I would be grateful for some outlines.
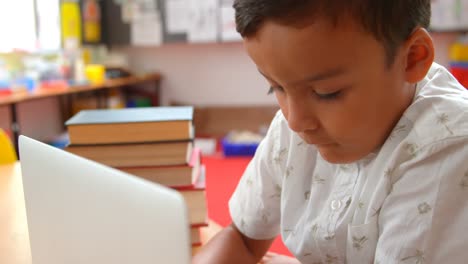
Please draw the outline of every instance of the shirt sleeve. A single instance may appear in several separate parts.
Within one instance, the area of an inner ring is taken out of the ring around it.
[[[232,220],[235,225],[244,235],[253,239],[263,240],[275,238],[280,233],[280,208],[281,186],[281,176],[280,178],[281,164],[276,163],[273,157],[278,150],[281,149],[281,138],[282,116],[279,112],[273,120],[266,136],[259,146],[252,160],[246,169],[240,181],[229,202],[229,207]]]
[[[466,234],[468,227],[468,139],[464,137],[459,137],[430,145],[419,150],[412,160],[402,163],[399,168],[401,177],[394,183],[391,192],[384,202],[378,219],[379,225],[379,238],[376,251],[376,263],[465,263],[468,259],[468,238]]]

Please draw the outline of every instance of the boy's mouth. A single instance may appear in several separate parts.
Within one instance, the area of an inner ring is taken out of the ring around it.
[[[317,146],[318,147],[325,146],[329,146],[335,144],[335,143],[329,140],[319,139],[314,138],[310,136],[303,134],[305,133],[300,133],[300,137],[308,144]]]

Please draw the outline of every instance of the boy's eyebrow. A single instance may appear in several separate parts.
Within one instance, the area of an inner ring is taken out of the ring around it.
[[[297,82],[295,83],[307,83],[320,81],[332,78],[337,76],[342,75],[346,72],[345,68],[341,67],[337,68],[333,69],[327,70],[321,73],[315,74]],[[259,73],[264,76],[267,80],[273,81],[271,78],[266,75],[259,69],[258,68]]]
[[[341,75],[342,75],[347,71],[342,67],[338,67],[340,68],[336,68],[328,70],[325,71],[317,74],[315,74],[301,81],[302,82],[313,82],[320,81],[328,79]]]

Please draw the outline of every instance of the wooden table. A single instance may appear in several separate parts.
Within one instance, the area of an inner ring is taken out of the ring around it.
[[[29,244],[29,239],[22,183],[21,171],[19,162],[9,165],[0,165],[0,264],[31,264],[31,256]],[[211,221],[208,227],[201,230],[202,244],[204,244],[222,228],[215,223]]]
[[[12,165],[0,166],[0,263],[10,264],[30,264],[31,262],[27,224],[25,209],[22,182],[19,163]]]
[[[139,84],[149,82],[154,82],[156,90],[156,93],[159,93],[159,87],[161,76],[159,73],[154,73],[140,76],[134,76],[112,79],[107,80],[100,84],[81,85],[59,88],[40,88],[30,92],[25,91],[15,92],[9,95],[0,96],[0,106],[10,106],[10,127],[14,135],[14,143],[17,153],[17,140],[20,133],[20,126],[17,117],[17,106],[19,103],[46,98],[53,97],[65,96],[69,110],[70,108],[70,96],[74,94],[88,92],[100,92],[105,98],[109,89],[133,86]],[[107,100],[98,100],[98,106],[105,108]],[[68,111],[67,115],[70,115],[70,110]],[[61,112],[66,112],[63,108]]]

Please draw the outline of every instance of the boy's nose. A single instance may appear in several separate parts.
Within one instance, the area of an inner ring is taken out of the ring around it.
[[[314,131],[319,127],[319,123],[316,117],[310,102],[307,102],[307,100],[289,100],[287,107],[287,118],[289,127],[294,131],[298,133],[309,131]]]

